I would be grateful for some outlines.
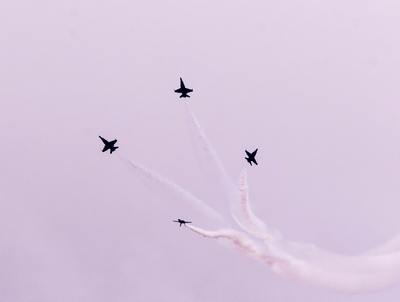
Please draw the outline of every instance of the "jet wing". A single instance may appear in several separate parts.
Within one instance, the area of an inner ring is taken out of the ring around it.
[[[245,151],[246,155],[249,157],[253,156],[252,155],[251,153],[246,150]]]
[[[252,154],[252,156],[255,156],[257,153],[258,149],[256,149]]]
[[[110,142],[111,145],[112,143],[112,145],[116,143],[118,141],[116,139]]]
[[[106,144],[109,142],[102,137],[100,135],[99,137],[105,145]]]

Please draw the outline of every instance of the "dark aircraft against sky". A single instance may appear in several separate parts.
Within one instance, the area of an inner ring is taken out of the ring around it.
[[[108,141],[102,137],[100,135],[99,137],[102,141],[104,144],[104,148],[103,146],[102,152],[104,152],[108,150],[110,150],[110,154],[111,154],[118,148],[120,147],[114,145],[117,141],[116,139],[112,141]]]
[[[253,163],[257,165],[258,165],[257,161],[256,161],[255,157],[257,153],[258,149],[257,149],[251,153],[249,151],[245,150],[247,157],[245,157],[245,158],[250,165],[252,165],[252,163]]]
[[[193,91],[193,89],[186,88],[182,79],[181,77],[180,80],[180,88],[175,90],[176,93],[180,93],[180,95],[181,93],[180,98],[184,97],[183,98],[189,97],[191,96],[187,94]]]
[[[175,222],[179,223],[180,227],[183,225],[192,223],[190,221],[186,221],[182,219],[176,219],[178,220],[173,220],[173,222]]]

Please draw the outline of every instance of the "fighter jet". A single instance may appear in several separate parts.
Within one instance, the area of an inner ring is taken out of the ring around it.
[[[250,165],[252,165],[252,162],[256,164],[257,166],[258,164],[255,158],[255,157],[257,153],[258,149],[257,149],[251,153],[246,150],[245,149],[246,155],[249,157],[245,157],[245,158]]]
[[[118,146],[114,146],[117,141],[116,139],[110,142],[103,138],[104,137],[99,136],[99,137],[102,141],[104,144],[104,148],[103,146],[102,152],[104,152],[108,150],[110,150],[110,154],[111,154],[118,148],[119,148]]]
[[[184,219],[179,219],[177,220],[173,220],[173,222],[175,222],[179,223],[180,227],[182,226],[183,223],[183,225],[192,223],[193,222],[182,220]]]
[[[192,89],[186,88],[182,79],[181,77],[180,79],[180,88],[175,90],[176,93],[180,93],[180,95],[181,93],[180,98],[184,97],[182,98],[191,97],[187,94],[193,91]]]

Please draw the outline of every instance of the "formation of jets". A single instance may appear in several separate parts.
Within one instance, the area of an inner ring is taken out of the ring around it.
[[[116,139],[109,141],[104,138],[100,136],[99,137],[102,141],[104,145],[102,152],[107,152],[105,151],[110,150],[110,154],[111,154],[119,147],[115,145],[117,141]],[[179,98],[187,98],[191,96],[187,93],[193,92],[193,89],[186,88],[186,87],[181,77],[180,80],[180,88],[174,90],[174,92],[180,94]],[[247,157],[245,157],[248,163],[252,166],[252,164],[258,165],[257,161],[256,161],[255,157],[257,153],[258,149],[254,150],[256,151],[250,152],[246,150],[245,151]],[[182,219],[173,220],[173,222],[179,223],[180,228],[183,225],[189,224],[192,222],[190,221],[186,221]]]

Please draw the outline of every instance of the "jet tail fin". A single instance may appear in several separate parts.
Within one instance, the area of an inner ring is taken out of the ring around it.
[[[252,162],[249,158],[245,157],[246,161],[252,166]]]
[[[111,155],[115,150],[119,148],[118,146],[114,147],[111,147],[110,152]]]

